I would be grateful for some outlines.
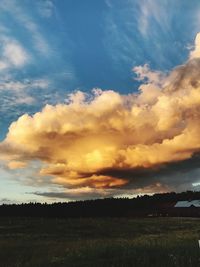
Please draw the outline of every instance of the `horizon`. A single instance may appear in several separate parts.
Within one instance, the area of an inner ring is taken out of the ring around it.
[[[156,196],[161,196],[161,197],[165,195],[174,195],[193,194],[200,193],[200,191],[196,191],[186,190],[188,191],[178,192],[178,193],[174,191],[170,192],[145,194],[132,195],[128,195],[105,197],[101,198],[83,199],[65,200],[59,199],[58,201],[52,202],[11,202],[7,200],[5,200],[5,202],[0,203],[0,206],[5,205],[7,206],[12,205],[20,205],[39,204],[43,205],[60,204],[76,203],[81,202],[86,202],[104,200],[128,200],[141,199],[148,196],[148,197],[153,198]],[[188,199],[184,198],[185,201],[190,201],[190,199]],[[195,198],[191,200],[200,200],[196,198]]]
[[[200,151],[200,1],[195,0],[191,3],[186,0],[166,0],[161,3],[157,0],[127,0],[77,1],[51,0],[24,1],[10,0],[1,0],[0,7],[0,151],[0,205],[4,203],[47,202],[74,201],[105,198],[116,198],[169,192],[200,191],[200,171],[199,167]]]

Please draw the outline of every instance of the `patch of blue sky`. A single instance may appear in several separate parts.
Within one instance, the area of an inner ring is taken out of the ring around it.
[[[83,1],[61,0],[34,1],[28,0],[17,1],[13,0],[2,0],[0,6],[0,37],[5,36],[18,42],[27,53],[29,57],[22,67],[10,67],[0,73],[0,81],[17,81],[22,83],[26,80],[34,81],[40,79],[44,79],[49,81],[48,87],[44,89],[28,87],[24,94],[36,100],[28,103],[13,102],[17,93],[13,91],[7,92],[0,90],[1,98],[0,102],[3,107],[0,111],[2,128],[7,128],[10,122],[25,112],[31,114],[41,109],[46,103],[55,104],[65,98],[66,94],[74,90],[90,91],[94,87],[105,89],[113,89],[122,93],[136,92],[140,83],[134,80],[133,67],[139,65],[149,64],[152,69],[167,71],[187,60],[188,49],[200,27],[200,2],[196,0],[192,1],[182,0],[165,0],[161,2],[157,0],[110,0],[100,1],[87,0]],[[7,130],[3,129],[0,136],[3,136]]]
[[[166,71],[181,63],[186,59],[188,52],[187,45],[192,42],[196,34],[199,30],[200,25],[197,21],[200,10],[200,1],[194,1],[193,3],[186,1],[163,1],[162,2],[156,0],[140,1],[124,1],[118,0],[116,1],[110,0],[110,14],[107,14],[107,28],[108,32],[105,47],[108,43],[109,52],[112,56],[114,60],[118,61],[117,67],[124,68],[124,64],[129,69],[134,65],[149,63],[153,68]]]

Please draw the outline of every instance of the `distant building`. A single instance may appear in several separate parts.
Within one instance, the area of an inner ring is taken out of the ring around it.
[[[188,208],[193,207],[200,208],[200,200],[192,200],[190,201],[178,201],[175,205],[174,207],[177,208]]]

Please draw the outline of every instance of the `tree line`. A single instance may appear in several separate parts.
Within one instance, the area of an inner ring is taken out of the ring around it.
[[[110,198],[90,200],[67,202],[58,202],[50,204],[44,203],[39,203],[9,204],[4,204],[0,205],[0,216],[17,217],[25,216],[28,217],[45,217],[68,218],[93,217],[129,217],[152,216],[189,216],[200,217],[200,208],[173,208],[177,201],[186,200],[188,201],[200,199],[200,192],[194,191],[187,191],[180,193],[175,193],[175,192],[159,194],[138,196],[135,198]]]

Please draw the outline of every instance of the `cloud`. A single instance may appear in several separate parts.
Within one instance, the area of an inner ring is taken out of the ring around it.
[[[1,82],[0,83],[0,90],[4,90],[9,91],[7,90],[16,91],[22,91],[31,88],[37,88],[44,89],[48,87],[49,85],[49,81],[46,79],[35,79],[29,80],[31,79],[26,79],[22,81],[9,81],[5,80]]]
[[[138,20],[138,28],[141,34],[146,37],[150,35],[151,31],[151,23],[153,19],[158,25],[159,25],[162,30],[167,31],[165,30],[169,28],[169,15],[166,11],[166,3],[163,4],[165,5],[160,5],[157,0],[143,0],[139,1],[139,11],[140,11],[138,15],[139,19]]]
[[[46,89],[50,86],[50,81],[46,79],[34,79],[14,80],[10,80],[10,75],[8,78],[4,80],[0,80],[0,93],[4,94],[4,98],[1,105],[1,110],[5,109],[10,111],[9,109],[14,106],[21,104],[31,105],[35,103],[36,101],[35,96],[32,92],[37,89],[37,90]],[[10,92],[10,98],[6,99],[5,94],[9,94]]]
[[[5,70],[11,68],[20,68],[24,66],[25,64],[30,63],[31,58],[30,56],[23,46],[16,40],[12,38],[9,38],[4,36],[0,36],[1,45],[0,62],[0,71]]]
[[[40,32],[38,28],[37,24],[36,24],[29,18],[24,15],[23,16],[19,16],[18,18],[21,23],[25,25],[25,27],[31,34],[34,41],[35,48],[42,54],[45,56],[48,56],[50,51],[50,47],[46,40],[45,39]]]
[[[144,83],[140,86],[137,94],[122,95],[112,90],[104,91],[95,88],[90,95],[80,91],[70,94],[66,100],[66,104],[46,105],[41,112],[36,113],[32,116],[25,114],[10,125],[8,134],[0,146],[1,157],[10,168],[22,167],[34,160],[39,160],[42,164],[39,174],[40,179],[50,176],[50,183],[65,188],[66,196],[71,194],[72,190],[76,192],[91,190],[92,194],[114,189],[111,194],[119,194],[119,190],[149,191],[160,191],[173,190],[182,184],[189,186],[198,180],[189,176],[181,177],[180,173],[186,173],[198,167],[200,151],[200,127],[199,123],[200,117],[200,58],[190,56],[189,60],[183,65],[177,67],[168,74],[163,74],[157,71],[151,71],[147,65],[134,68],[139,80],[144,79]]]
[[[7,69],[9,65],[5,62],[2,60],[0,60],[0,71]]]
[[[2,0],[0,3],[0,11],[6,12],[12,16],[17,22],[21,24],[21,26],[27,30],[30,34],[33,41],[34,46],[37,51],[46,56],[48,56],[50,51],[50,47],[48,43],[42,34],[39,27],[32,15],[28,14],[22,5],[19,4],[18,1],[12,0]],[[49,13],[50,11],[50,2],[52,1],[44,1],[44,7],[46,4],[46,10],[48,5],[49,7]]]
[[[5,44],[3,48],[3,56],[8,62],[17,67],[23,66],[28,60],[28,55],[22,46],[21,46],[15,41],[10,41]]]
[[[200,34],[199,32],[196,36],[195,40],[195,44],[194,51],[193,49],[190,53],[190,59],[199,58],[200,58]]]
[[[7,198],[1,198],[0,201],[0,205],[5,204],[10,204],[12,202]]]
[[[130,189],[125,188],[125,189],[120,188],[120,189],[115,188],[109,189],[96,189],[88,187],[80,187],[82,188],[65,189],[64,191],[56,190],[43,192],[45,191],[40,191],[32,192],[31,194],[48,198],[50,200],[57,200],[61,199],[68,200],[80,200],[97,199],[101,198],[118,197],[131,196],[129,195],[135,196],[144,192],[144,188]],[[165,192],[170,189],[169,188],[159,183],[157,183],[145,187],[145,193],[153,194],[152,193],[152,192],[163,193],[161,192]]]
[[[133,68],[133,71],[137,76],[136,80],[145,82],[144,81],[146,80],[149,84],[150,83],[158,84],[163,83],[163,78],[165,78],[165,76],[162,72],[158,71],[154,71],[150,70],[150,68],[148,64],[143,65],[145,66],[137,66]]]
[[[51,199],[63,199],[78,200],[95,199],[105,197],[112,197],[116,191],[111,189],[110,190],[100,189],[94,189],[87,187],[83,187],[85,188],[69,189],[64,190],[66,191],[61,191],[37,192],[33,192],[32,194],[39,196],[47,197]]]
[[[16,169],[25,168],[26,166],[26,162],[16,161],[10,161],[8,164],[8,168],[12,170],[12,169]]]
[[[53,2],[49,0],[44,0],[46,1],[38,1],[37,4],[38,11],[41,16],[45,18],[48,18],[52,16],[54,8],[55,8]]]

